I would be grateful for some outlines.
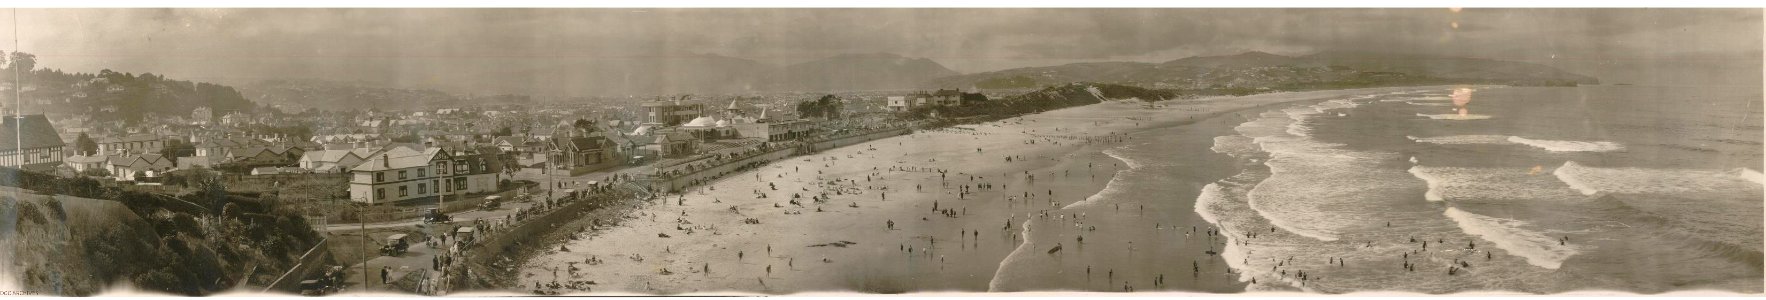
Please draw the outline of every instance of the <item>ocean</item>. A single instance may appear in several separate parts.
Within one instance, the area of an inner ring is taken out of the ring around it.
[[[1627,86],[1588,86],[1580,87],[1474,87],[1464,115],[1456,113],[1449,88],[1343,97],[1252,112],[1229,134],[1215,138],[1213,151],[1239,160],[1241,172],[1203,187],[1194,209],[1229,238],[1222,255],[1252,291],[1309,291],[1313,292],[1400,291],[1435,293],[1482,291],[1549,293],[1583,290],[1611,290],[1646,293],[1682,290],[1716,290],[1755,293],[1762,292],[1762,112],[1759,88]]]

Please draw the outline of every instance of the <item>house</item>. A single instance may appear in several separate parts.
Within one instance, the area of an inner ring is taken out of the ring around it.
[[[267,146],[270,143],[259,140],[250,138],[230,138],[228,139],[206,139],[198,143],[194,147],[196,150],[196,156],[203,156],[226,157],[234,156],[230,152],[247,148]]]
[[[172,170],[175,166],[174,161],[157,154],[143,154],[141,155],[122,155],[110,157],[108,168],[114,179],[121,181],[143,181],[157,177],[162,173]]]
[[[165,146],[164,140],[159,136],[152,134],[134,134],[120,137],[107,137],[96,140],[99,153],[116,155],[131,154],[159,153]]]
[[[92,155],[78,155],[70,156],[65,159],[64,164],[76,172],[84,173],[93,170],[103,170],[108,171],[108,164],[110,159],[110,155],[97,154]]]
[[[64,147],[66,143],[60,138],[55,128],[43,114],[35,115],[9,116],[0,117],[0,142],[0,166],[13,167],[31,170],[48,170],[60,165],[65,157]]]
[[[209,107],[203,106],[194,109],[192,113],[192,123],[200,125],[206,125],[213,122],[214,116],[213,110]]]
[[[629,165],[634,165],[643,163],[645,158],[637,154],[641,152],[645,143],[638,141],[622,132],[611,130],[602,130],[600,132],[603,138],[606,139],[611,146],[612,152],[622,160]]]
[[[500,149],[493,147],[472,147],[453,150],[452,155],[454,160],[453,181],[444,180],[444,191],[458,193],[483,193],[496,192],[504,175],[503,154]]]
[[[552,170],[566,172],[572,176],[600,170],[619,165],[615,145],[604,136],[596,133],[600,131],[600,127],[578,128],[571,123],[559,124],[553,134],[554,138],[549,141],[546,151],[548,166]]]
[[[411,147],[395,146],[380,152],[364,161],[351,171],[350,189],[351,201],[369,204],[381,204],[430,197],[436,197],[454,194],[455,179],[454,172],[454,161],[449,153],[439,148],[424,148],[420,150]]]
[[[516,154],[530,152],[528,141],[530,140],[526,137],[520,136],[500,136],[493,138],[491,144],[502,151],[508,153],[514,153]]]
[[[905,112],[911,110],[915,105],[905,96],[888,96],[886,107],[893,112]]]
[[[270,146],[260,146],[243,148],[231,151],[226,156],[226,162],[235,164],[251,166],[264,166],[273,165],[277,166],[290,165],[296,165],[300,157],[304,155],[305,150],[284,145],[272,145]]]
[[[654,138],[649,146],[645,147],[662,157],[672,158],[689,156],[697,153],[701,140],[682,130],[668,129],[652,132],[651,136]]]
[[[959,106],[963,104],[962,94],[959,90],[951,89],[941,89],[931,94],[931,101],[933,105],[944,106]]]
[[[318,173],[348,173],[350,169],[356,166],[365,160],[364,156],[371,156],[375,150],[364,148],[357,149],[307,151],[298,161],[299,168]]]

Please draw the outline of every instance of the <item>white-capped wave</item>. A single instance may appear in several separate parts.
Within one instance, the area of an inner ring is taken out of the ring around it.
[[[1515,136],[1507,138],[1507,141],[1530,146],[1554,152],[1605,152],[1623,150],[1623,146],[1615,142],[1598,141],[1592,142],[1532,139]]]
[[[1304,132],[1261,130],[1239,130],[1272,156],[1264,164],[1270,168],[1271,176],[1255,185],[1248,194],[1250,208],[1277,227],[1302,236],[1324,241],[1335,241],[1342,230],[1364,225],[1364,220],[1372,220],[1379,211],[1365,210],[1368,204],[1359,202],[1371,195],[1389,195],[1404,187],[1391,183],[1407,181],[1408,175],[1376,167],[1379,161],[1399,158],[1395,154],[1341,149],[1341,145],[1321,142],[1305,137]],[[1300,122],[1310,116],[1332,108],[1354,107],[1351,101],[1328,101],[1316,105],[1284,109],[1285,122]],[[1253,129],[1279,124],[1267,117],[1249,122],[1252,126],[1241,126],[1242,129]]]
[[[1556,178],[1542,174],[1534,174],[1527,169],[1513,168],[1474,168],[1452,167],[1432,167],[1419,165],[1408,169],[1409,173],[1426,182],[1429,190],[1425,194],[1425,199],[1432,201],[1457,200],[1533,200],[1578,198],[1578,194]]]
[[[1495,145],[1506,144],[1519,144],[1554,152],[1606,152],[1624,150],[1624,146],[1618,143],[1605,141],[1578,141],[1535,139],[1516,136],[1498,135],[1451,135],[1453,136],[1424,137],[1406,136],[1411,140],[1420,143],[1451,145],[1491,144]]]
[[[1736,170],[1737,176],[1756,184],[1766,184],[1762,181],[1766,179],[1766,175],[1763,175],[1761,171],[1745,168],[1739,168]]]
[[[1261,151],[1250,137],[1239,135],[1228,135],[1226,136],[1218,136],[1214,138],[1214,143],[1211,150],[1217,153],[1225,154],[1237,158],[1243,158],[1251,156]]]
[[[1532,231],[1522,228],[1529,224],[1523,221],[1485,216],[1464,211],[1450,206],[1444,213],[1450,219],[1457,223],[1462,230],[1492,243],[1498,248],[1515,255],[1522,257],[1530,264],[1549,269],[1558,269],[1567,258],[1579,253],[1576,247],[1559,243],[1556,239],[1539,232]]]
[[[1569,161],[1552,172],[1558,179],[1585,195],[1592,195],[1603,192],[1633,194],[1668,194],[1722,192],[1756,192],[1763,187],[1758,183],[1737,175],[1734,171],[1671,169],[1620,168],[1606,168],[1588,167],[1573,161]]]
[[[1425,137],[1406,136],[1411,140],[1420,143],[1440,144],[1445,145],[1472,144],[1505,144],[1512,143],[1508,140],[1513,136],[1501,135],[1451,135],[1453,136]]]
[[[1481,120],[1490,119],[1493,117],[1488,115],[1472,114],[1463,115],[1455,114],[1426,114],[1418,113],[1417,116],[1424,117],[1435,120]]]
[[[1444,201],[1444,198],[1440,195],[1441,179],[1430,174],[1421,171],[1421,166],[1413,166],[1407,171],[1425,182],[1428,189],[1425,193],[1425,199],[1429,201]],[[1414,164],[1414,157],[1412,157],[1413,162]]]

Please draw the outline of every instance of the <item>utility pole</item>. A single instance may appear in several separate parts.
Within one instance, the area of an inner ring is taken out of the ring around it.
[[[360,234],[363,240],[362,245],[363,250],[361,253],[363,263],[363,293],[367,294],[369,290],[368,288],[371,283],[370,274],[368,267],[368,243],[370,243],[366,229],[366,224],[364,212],[364,205],[360,205],[356,205],[358,213],[357,215],[360,226]]]

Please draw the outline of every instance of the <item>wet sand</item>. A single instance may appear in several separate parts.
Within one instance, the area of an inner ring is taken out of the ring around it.
[[[551,290],[566,294],[584,292],[543,287],[548,283],[593,280],[590,292],[660,294],[730,292],[775,294],[814,291],[852,291],[878,293],[961,291],[1084,290],[1092,291],[1161,290],[1232,292],[1244,289],[1209,250],[1218,250],[1223,239],[1208,239],[1208,224],[1193,212],[1198,188],[1235,172],[1231,160],[1209,151],[1214,137],[1231,131],[1231,120],[1207,121],[1210,117],[1264,105],[1415,88],[1375,89],[1285,93],[1164,102],[1157,108],[1145,108],[1140,101],[1114,101],[974,125],[967,125],[875,141],[778,162],[663,198],[625,215],[619,226],[578,233],[580,238],[546,250],[517,270],[520,283],[513,291]],[[1155,139],[1167,143],[1171,155],[1201,171],[1177,174],[1168,191],[1156,195],[1099,193],[1132,164],[1110,154]],[[798,194],[800,206],[788,203]],[[1058,243],[1063,250],[1048,253]],[[1082,247],[1075,238],[1088,238]]]

